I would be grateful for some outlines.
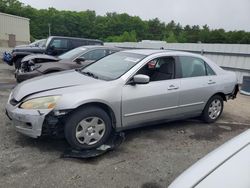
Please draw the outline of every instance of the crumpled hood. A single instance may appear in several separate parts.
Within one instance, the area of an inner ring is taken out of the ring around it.
[[[31,79],[30,79],[19,84],[15,87],[12,93],[12,98],[13,98],[18,101],[22,100],[23,98],[32,94],[57,89],[76,86],[83,85],[88,85],[90,84],[103,82],[102,80],[98,80],[91,77],[86,76],[74,70],[69,70],[71,71],[66,71],[42,76]]]
[[[22,60],[21,62],[24,62],[36,59],[42,59],[50,61],[56,61],[61,60],[57,57],[51,56],[52,55],[40,54],[30,54],[32,55],[25,56]]]

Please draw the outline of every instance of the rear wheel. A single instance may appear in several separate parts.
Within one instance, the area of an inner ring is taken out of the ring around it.
[[[202,114],[202,117],[205,122],[210,123],[215,122],[220,116],[223,110],[224,105],[223,104],[223,98],[219,95],[214,95],[214,96],[210,98],[205,107]]]
[[[65,127],[65,136],[68,142],[73,148],[78,149],[89,149],[96,148],[105,143],[105,142],[109,137],[112,129],[111,125],[111,121],[110,118],[106,112],[100,108],[92,106],[81,108],[80,109],[76,111],[72,114],[71,115],[66,122]]]

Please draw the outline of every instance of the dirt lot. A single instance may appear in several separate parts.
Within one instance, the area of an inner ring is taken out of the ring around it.
[[[208,125],[196,120],[180,121],[146,128],[142,128],[126,132],[126,141],[116,150],[108,153],[98,158],[89,160],[68,159],[64,159],[60,157],[63,152],[68,146],[65,140],[43,139],[32,139],[16,133],[11,123],[5,115],[4,106],[7,100],[10,90],[14,83],[13,74],[13,68],[0,62],[0,166],[0,187],[83,187],[88,188],[99,187],[146,188],[159,188],[166,187],[183,171],[188,167],[206,154],[231,138],[249,128],[250,124],[250,97],[239,95],[237,99],[226,103],[224,113],[217,123]]]

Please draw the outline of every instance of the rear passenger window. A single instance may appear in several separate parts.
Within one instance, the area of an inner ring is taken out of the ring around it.
[[[182,78],[195,77],[202,76],[206,76],[206,67],[205,62],[201,59],[193,57],[184,56],[180,56],[179,59],[180,64],[182,72]]]
[[[94,41],[88,41],[88,45],[103,45],[103,43],[102,42]]]
[[[96,60],[100,59],[105,56],[106,56],[106,50],[104,49],[96,49],[98,50],[94,50],[87,53],[81,56],[82,57],[87,60]]]
[[[72,48],[75,48],[81,46],[87,45],[87,41],[81,40],[74,40],[70,41],[72,42]]]
[[[66,39],[54,39],[50,45],[50,46],[54,46],[54,48],[59,49],[67,49],[68,45],[68,40]]]

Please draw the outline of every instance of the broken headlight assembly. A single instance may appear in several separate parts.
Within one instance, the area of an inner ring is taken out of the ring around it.
[[[24,102],[20,105],[20,108],[25,109],[51,109],[55,108],[56,105],[58,100],[59,100],[61,96],[47,96],[45,97],[41,97],[28,100]]]

